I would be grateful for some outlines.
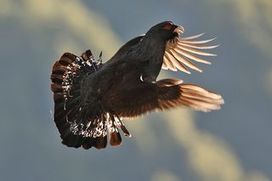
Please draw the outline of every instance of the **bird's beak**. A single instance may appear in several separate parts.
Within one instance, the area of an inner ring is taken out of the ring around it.
[[[179,36],[183,33],[184,33],[185,30],[184,29],[182,26],[176,26],[176,29],[175,27],[174,32],[178,34]]]

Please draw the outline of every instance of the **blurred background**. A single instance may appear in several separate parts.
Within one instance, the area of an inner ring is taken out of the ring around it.
[[[201,1],[179,0],[145,0],[131,1],[121,0],[111,1],[101,0],[97,1],[53,0],[0,0],[0,79],[1,83],[0,106],[0,180],[7,181],[19,180],[34,181],[63,181],[85,180],[104,181],[136,181],[140,180],[155,181],[264,181],[272,180],[272,75],[272,0],[209,0]],[[162,71],[162,76],[173,77],[196,83],[222,94],[226,102],[221,111],[209,113],[200,113],[181,108],[165,113],[153,113],[136,120],[124,121],[134,137],[125,139],[120,147],[101,150],[93,149],[89,150],[66,148],[62,143],[52,118],[53,103],[50,88],[50,75],[52,64],[63,52],[70,51],[79,55],[89,47],[97,56],[102,49],[105,61],[124,43],[135,36],[145,33],[151,26],[165,20],[170,20],[185,27],[185,36],[206,32],[205,38],[217,37],[216,41],[221,46],[213,51],[219,55],[212,59],[212,66],[202,66],[204,73],[193,72],[190,77],[180,72],[174,73]]]

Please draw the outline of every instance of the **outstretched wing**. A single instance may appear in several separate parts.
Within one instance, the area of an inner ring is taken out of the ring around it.
[[[222,97],[217,94],[204,89],[196,85],[190,84],[184,84],[181,80],[167,79],[163,79],[155,83],[141,82],[134,82],[134,87],[115,92],[108,99],[112,107],[113,111],[121,117],[133,117],[141,115],[151,111],[158,110],[164,110],[174,108],[178,106],[184,106],[192,108],[196,110],[207,112],[214,110],[218,110],[224,102]]]
[[[184,72],[190,74],[190,72],[188,68],[195,70],[199,72],[203,72],[202,71],[198,66],[193,63],[197,62],[205,64],[211,64],[211,62],[202,58],[202,57],[215,56],[217,55],[215,54],[209,53],[204,51],[207,50],[212,49],[218,47],[218,45],[211,45],[207,44],[209,43],[215,39],[216,38],[205,40],[196,40],[203,35],[203,33],[201,34],[184,38],[180,37],[177,37],[167,42],[165,53],[164,55],[162,69],[175,71],[179,70]]]

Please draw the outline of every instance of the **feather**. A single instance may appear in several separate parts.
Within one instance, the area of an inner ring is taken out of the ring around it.
[[[210,64],[212,63],[208,61],[197,57],[186,52],[179,49],[175,49],[175,52],[179,53],[179,54],[184,56],[185,57],[189,58],[197,62],[203,63],[206,64]]]
[[[217,38],[212,38],[212,39],[197,41],[190,41],[181,39],[180,41],[183,43],[192,44],[204,44],[212,41],[216,39]]]
[[[162,67],[162,69],[167,70],[168,70],[168,68],[166,64],[164,63],[166,62],[163,62]]]
[[[181,95],[185,97],[194,99],[199,100],[200,100],[204,101],[208,103],[221,104],[222,102],[222,100],[220,99],[211,99],[211,98],[204,95],[199,94],[190,92],[182,92]]]
[[[95,145],[95,148],[99,149],[106,148],[107,142],[107,136],[102,136],[95,138],[95,139],[94,143],[95,141],[94,147]]]
[[[121,144],[122,140],[122,139],[119,132],[117,131],[115,131],[111,133],[110,136],[110,145],[115,146],[117,146]]]
[[[182,83],[175,86],[179,86],[177,87],[173,86],[171,87],[167,86],[167,87],[162,85],[170,80],[166,80],[168,81],[161,80],[159,86],[159,87],[165,91],[161,91],[162,95],[159,95],[159,101],[160,109],[169,109],[180,105],[184,105],[188,107],[190,107],[194,109],[206,112],[213,110],[218,110],[224,102],[223,98],[219,95],[209,91],[196,85],[190,84],[184,84]],[[171,96],[173,95],[168,93],[170,92],[174,93],[175,91],[176,96]],[[170,89],[168,91],[164,90],[166,89]]]
[[[177,70],[170,59],[167,57],[165,57],[164,60],[164,62],[168,69],[169,69],[173,71],[177,71]]]
[[[182,40],[190,40],[198,38],[204,35],[206,33],[201,33],[199,34],[187,37],[182,38]]]
[[[209,97],[213,98],[214,99],[222,99],[222,96],[212,92],[208,91],[203,88],[200,87],[196,85],[190,84],[182,84],[181,87],[184,91],[188,90],[189,91],[193,91],[200,92],[205,95],[205,94]]]
[[[198,55],[207,56],[216,56],[216,54],[208,53],[201,51],[196,50],[191,48],[187,48],[183,46],[176,46],[176,48],[184,50],[188,52],[193,53]]]
[[[192,69],[197,71],[202,72],[202,70],[200,69],[187,59],[184,58],[180,56],[179,55],[175,50],[171,50],[173,51],[170,50],[171,53],[175,58],[184,64],[188,67]]]
[[[180,41],[178,42],[178,46],[183,47],[187,47],[197,49],[212,49],[218,47],[219,45],[205,46],[197,45],[197,46],[189,44],[184,43]]]
[[[165,52],[165,57],[168,61],[172,62],[175,66],[175,67],[184,72],[188,74],[191,74],[190,70],[189,72],[188,70],[184,65],[168,52]]]
[[[194,61],[206,64],[211,64],[211,62],[207,60],[203,59],[197,56],[216,56],[216,54],[211,53],[199,50],[203,50],[215,48],[219,46],[220,45],[214,45],[210,46],[204,45],[207,43],[214,40],[215,38],[210,39],[206,40],[194,40],[205,34],[203,33],[200,34],[188,37],[182,38],[180,38],[180,37],[173,39],[177,41],[170,40],[167,42],[166,47],[165,54],[163,60],[163,69],[169,69],[173,71],[177,69],[186,73],[190,74],[190,72],[186,67],[186,66],[190,68],[199,72],[203,71],[196,65],[191,61]]]

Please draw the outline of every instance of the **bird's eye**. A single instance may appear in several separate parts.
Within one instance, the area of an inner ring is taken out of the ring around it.
[[[165,30],[171,30],[173,26],[173,24],[169,22],[170,23],[166,23],[162,28]]]

